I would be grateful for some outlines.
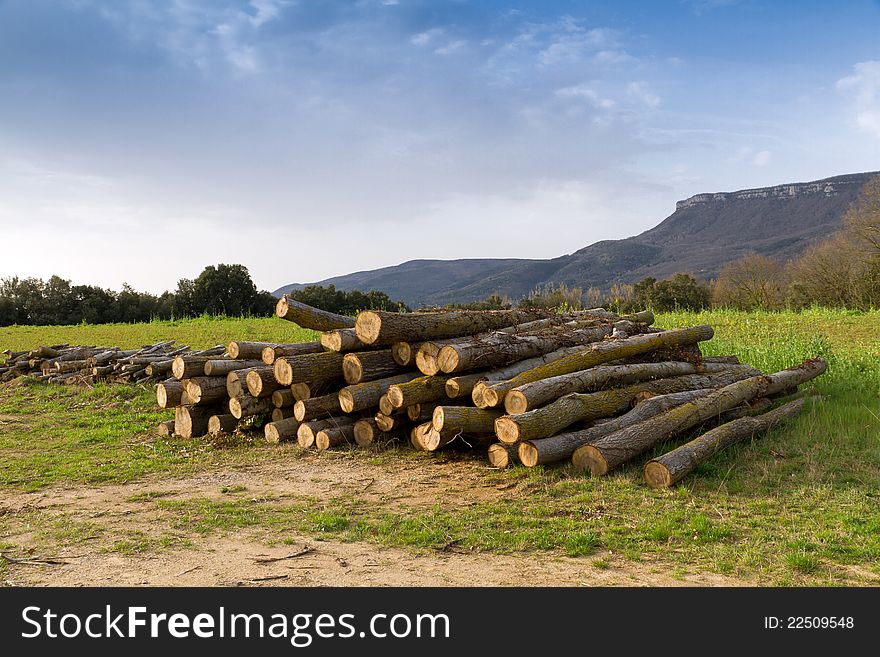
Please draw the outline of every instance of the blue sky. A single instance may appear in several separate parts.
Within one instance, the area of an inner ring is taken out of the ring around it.
[[[0,222],[5,246],[0,276],[62,276],[78,282],[161,291],[217,262],[242,262],[263,289],[422,258],[497,257],[555,257],[596,241],[638,234],[671,214],[676,200],[696,193],[739,189],[880,169],[880,1],[794,2],[759,0],[524,2],[373,0],[346,2],[296,0],[118,2],[92,0],[0,0]]]

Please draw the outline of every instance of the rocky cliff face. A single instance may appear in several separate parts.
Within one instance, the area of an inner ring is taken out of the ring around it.
[[[783,261],[796,256],[813,243],[830,235],[840,227],[842,217],[869,178],[880,174],[874,172],[840,176],[817,181],[730,192],[699,194],[677,203],[675,212],[655,227],[637,236],[595,243],[571,254],[548,260],[497,259],[442,261],[417,260],[390,267],[319,281],[323,286],[332,283],[341,289],[381,290],[414,306],[478,300],[497,293],[516,299],[547,283],[565,283],[570,286],[609,288],[612,284],[634,282],[646,277],[665,278],[677,272],[687,272],[706,279],[714,277],[726,263],[750,253],[758,253]],[[294,284],[278,288],[277,295],[302,286]]]

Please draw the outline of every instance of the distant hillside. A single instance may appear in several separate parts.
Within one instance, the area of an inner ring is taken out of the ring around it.
[[[799,254],[810,244],[831,234],[839,228],[842,216],[869,178],[879,173],[872,172],[839,176],[807,183],[796,183],[732,192],[699,194],[677,203],[675,212],[655,227],[637,236],[624,239],[598,242],[570,254],[549,260],[503,259],[413,260],[399,265],[345,275],[316,282],[321,285],[333,284],[340,289],[380,290],[413,306],[473,301],[497,293],[516,299],[549,282],[606,289],[615,283],[634,282],[648,276],[663,278],[682,270],[707,279],[715,276],[726,263],[753,252],[783,261]],[[276,296],[300,288],[303,284],[291,284],[275,290]]]

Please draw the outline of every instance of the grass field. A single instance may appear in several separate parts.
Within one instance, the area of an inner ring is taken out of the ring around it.
[[[829,370],[814,386],[824,400],[766,438],[738,445],[705,464],[672,491],[652,491],[641,484],[641,460],[609,476],[594,478],[571,472],[567,467],[478,471],[473,486],[490,485],[506,492],[498,499],[420,506],[374,504],[357,495],[252,497],[244,490],[217,498],[164,499],[161,489],[140,501],[161,519],[157,538],[120,535],[91,520],[79,533],[48,529],[38,535],[55,545],[83,534],[119,551],[180,550],[208,535],[260,530],[261,540],[277,544],[292,532],[347,541],[368,541],[420,550],[453,544],[462,550],[492,553],[564,554],[586,558],[599,571],[619,558],[674,573],[705,572],[727,574],[763,584],[877,583],[880,569],[880,313],[815,310],[797,314],[722,312],[664,314],[655,325],[666,328],[707,322],[716,328],[716,337],[703,348],[707,355],[738,354],[742,360],[766,371],[781,369],[818,354],[829,360]],[[287,462],[293,478],[298,460],[318,458],[294,447],[263,445],[257,436],[219,445],[154,437],[150,430],[169,413],[156,410],[151,389],[100,385],[88,390],[26,382],[0,387],[0,494],[127,482],[150,476],[162,479],[220,469],[238,469],[272,461]],[[198,348],[238,339],[292,341],[310,339],[313,334],[276,319],[203,319],[133,325],[0,328],[0,348],[22,349],[55,342],[132,346],[172,338]],[[464,456],[371,449],[366,451],[346,450],[320,457],[381,467],[404,464],[415,472],[439,463],[453,472]],[[40,521],[33,513],[0,515],[0,547],[12,548],[23,542],[23,527]]]

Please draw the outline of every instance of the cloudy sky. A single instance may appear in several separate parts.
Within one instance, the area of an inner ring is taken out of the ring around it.
[[[0,0],[0,277],[61,275],[78,283],[161,291],[217,262],[243,263],[264,290],[419,258],[554,257],[599,240],[637,234],[669,215],[676,200],[698,193],[808,180],[880,167],[880,1],[703,0],[506,2],[391,0],[168,0],[164,1]]]

